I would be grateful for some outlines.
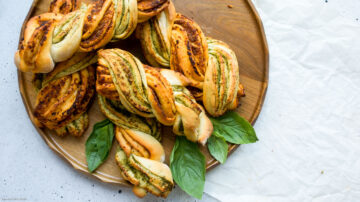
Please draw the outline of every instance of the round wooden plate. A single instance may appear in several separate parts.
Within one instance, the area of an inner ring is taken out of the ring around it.
[[[238,113],[254,124],[260,112],[266,92],[268,81],[268,48],[261,21],[255,9],[250,0],[233,0],[224,2],[223,0],[173,0],[177,11],[191,18],[197,22],[203,30],[205,35],[224,41],[231,46],[237,56],[240,68],[240,80],[245,87],[246,96],[241,101],[241,105],[237,110]],[[51,149],[62,157],[76,169],[88,174],[85,152],[85,142],[92,130],[93,124],[106,118],[101,113],[95,100],[89,111],[90,125],[85,134],[81,137],[75,137],[69,136],[61,138],[54,134],[54,132],[36,127],[37,130]],[[127,185],[128,184],[121,176],[114,159],[116,144],[114,144],[108,158],[92,175],[105,182]],[[31,82],[32,74],[26,73],[18,72],[20,91],[27,111],[31,120],[33,120],[32,113],[35,104],[36,92]],[[106,47],[116,47],[128,50],[145,62],[140,49],[140,44],[134,37],[130,37],[130,39],[109,45]],[[34,0],[32,6],[24,23],[22,30],[30,17],[47,12],[51,0]],[[163,137],[162,143],[166,152],[166,163],[169,163],[169,157],[176,137],[171,133],[171,128],[164,128],[162,133]],[[207,167],[207,171],[219,163],[211,157],[206,147],[201,147],[202,150],[206,157]],[[229,147],[230,152],[237,148],[236,144]],[[91,0],[82,0],[88,2]]]

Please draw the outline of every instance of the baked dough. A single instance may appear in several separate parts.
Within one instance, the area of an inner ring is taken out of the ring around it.
[[[136,32],[136,37],[140,40],[143,52],[146,59],[150,65],[157,67],[170,67],[170,40],[172,24],[176,14],[175,8],[172,2],[170,2],[169,6],[163,11],[154,17],[145,22],[138,25]]]
[[[148,191],[149,192],[154,195],[166,198],[171,191],[174,185],[170,168],[165,164],[161,162],[149,159],[132,154],[128,158],[122,148],[117,150],[115,158],[117,163],[120,168],[120,172],[124,178],[134,185],[133,191],[136,196],[140,197],[144,197]]]
[[[95,69],[91,65],[92,61],[88,58],[94,57],[94,55],[82,53],[78,53],[74,57],[67,61],[58,64],[53,72],[45,76],[35,102],[34,116],[39,126],[44,126],[52,130],[54,130],[60,135],[64,135],[68,133],[72,135],[79,136],[84,132],[88,125],[88,117],[84,114],[95,92]]]
[[[51,49],[51,56],[55,62],[61,62],[66,60],[70,58],[74,53],[78,51],[79,47],[82,37],[82,32],[83,30],[85,13],[87,9],[87,6],[83,5],[80,10],[75,11],[67,14],[62,18],[62,20],[58,22],[53,32],[53,35]]]
[[[98,63],[99,65],[97,75],[97,92],[103,97],[116,101],[120,101],[123,107],[130,112],[143,117],[154,117],[161,123],[165,125],[172,126],[175,134],[180,135],[184,135],[191,141],[205,144],[212,131],[212,125],[203,108],[199,105],[186,87],[191,86],[194,88],[202,89],[202,83],[189,79],[178,72],[166,69],[155,68],[142,64],[138,59],[128,52],[120,49],[106,49],[98,51]],[[101,103],[105,106],[106,100],[102,99]],[[110,120],[114,119],[107,116]]]
[[[20,46],[19,50],[15,53],[15,63],[19,70],[24,72],[43,73],[47,73],[53,70],[55,63],[51,55],[50,50],[52,42],[53,31],[57,21],[61,20],[62,16],[61,14],[49,13],[45,13],[40,15],[32,17],[27,23],[24,31],[24,35],[20,42]]]
[[[158,14],[165,9],[169,5],[170,1],[171,0],[137,0],[138,14],[138,19],[139,23],[147,21],[149,19],[154,16]]]
[[[183,74],[190,79],[201,82],[203,82],[208,61],[208,49],[206,39],[201,29],[197,23],[181,14],[177,13],[177,14],[172,27],[171,39],[170,41],[171,47],[170,68]]]
[[[227,44],[221,41],[210,38],[207,38],[209,50],[209,62],[208,67],[206,71],[205,79],[203,89],[203,103],[206,110],[209,114],[216,117],[224,114],[228,110],[232,110],[236,109],[239,104],[239,100],[241,96],[244,96],[244,89],[239,80],[239,68],[236,56],[234,52],[230,48]]]
[[[54,13],[67,14],[71,12],[76,10],[78,8],[80,0],[53,0],[50,4],[49,12]]]

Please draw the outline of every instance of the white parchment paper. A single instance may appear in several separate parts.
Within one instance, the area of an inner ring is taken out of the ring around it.
[[[270,51],[270,60],[269,85],[266,99],[255,128],[260,141],[251,145],[243,145],[229,158],[225,164],[217,167],[207,175],[205,193],[223,201],[360,201],[360,13],[360,1],[356,0],[253,0],[263,21]]]

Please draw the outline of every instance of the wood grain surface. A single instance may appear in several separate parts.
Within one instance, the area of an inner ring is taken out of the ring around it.
[[[240,68],[240,80],[245,87],[246,97],[242,98],[241,105],[237,110],[239,114],[254,124],[260,112],[265,97],[268,81],[268,74],[269,56],[267,44],[261,21],[253,5],[250,0],[231,0],[227,1],[219,0],[173,0],[177,11],[196,21],[202,28],[206,36],[221,40],[227,43],[235,52],[237,56]],[[96,100],[92,105],[89,111],[90,125],[85,134],[81,137],[75,137],[69,136],[63,137],[59,137],[53,132],[46,129],[40,129],[34,125],[39,133],[52,150],[62,157],[76,169],[88,174],[85,153],[85,143],[92,130],[93,125],[97,122],[105,118],[99,110]],[[129,185],[121,176],[114,159],[116,144],[115,142],[108,158],[92,175],[105,182],[125,185]],[[31,120],[33,120],[32,112],[34,108],[36,93],[31,81],[32,73],[23,73],[18,71],[18,77],[20,90],[24,104]],[[134,37],[130,37],[129,39],[115,43],[110,43],[107,47],[117,47],[129,51],[146,63],[141,53],[140,43]],[[22,28],[21,37],[23,32],[24,26],[30,17],[46,12],[49,8],[50,0],[34,0],[31,8],[25,20]],[[166,152],[166,163],[169,163],[169,158],[175,139],[174,135],[168,126],[162,130],[163,138],[162,143]],[[206,157],[207,171],[219,163],[211,157],[206,147],[201,148]],[[232,144],[229,148],[230,154],[238,147]],[[91,0],[83,0],[83,2],[88,2]]]

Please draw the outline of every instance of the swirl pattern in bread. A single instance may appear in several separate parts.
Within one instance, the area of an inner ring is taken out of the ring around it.
[[[127,157],[124,151],[118,148],[115,158],[118,165],[119,165],[122,176],[132,184],[134,185],[133,190],[134,194],[140,197],[144,197],[148,191],[149,192],[154,195],[166,198],[171,191],[174,185],[170,168],[165,164],[159,161],[153,160],[138,156],[132,153]]]
[[[51,72],[55,66],[55,62],[61,62],[67,60],[77,51],[88,52],[99,49],[111,41],[127,38],[132,34],[137,25],[137,0],[97,0],[88,5],[83,4],[79,10],[74,10],[72,3],[77,3],[72,1],[62,0],[56,0],[51,3],[50,10],[55,13],[47,13],[36,16],[30,19],[25,27],[24,36],[20,43],[19,48],[15,55],[15,64],[22,72],[45,73]]]
[[[205,144],[207,139],[212,134],[212,125],[203,108],[199,105],[191,94],[184,86],[191,86],[201,89],[203,84],[192,80],[177,72],[170,70],[156,68],[144,65],[135,57],[128,52],[118,49],[107,49],[98,51],[98,62],[99,66],[97,74],[98,79],[97,86],[98,93],[109,99],[118,99],[122,104],[124,108],[131,112],[143,117],[155,117],[161,123],[165,125],[173,126],[173,131],[179,135],[185,135],[189,140]],[[118,97],[114,95],[117,91]]]
[[[67,14],[71,12],[76,10],[79,5],[80,0],[52,0],[51,4],[50,2],[49,12],[54,13]]]
[[[84,23],[85,13],[87,9],[87,6],[83,5],[80,10],[75,11],[67,14],[58,22],[53,32],[53,35],[51,49],[51,56],[55,62],[59,62],[64,61],[70,58],[74,53],[78,51],[80,43],[82,38],[82,34]]]
[[[145,68],[144,66],[138,59],[128,52],[118,49],[107,49],[98,51],[99,59],[99,66],[106,67],[111,77],[112,85],[108,83],[102,86],[97,86],[98,92],[102,93],[106,96],[113,94],[115,86],[119,99],[127,110],[143,117],[156,117],[158,121],[165,125],[172,125],[175,119],[175,109],[171,86],[167,82],[155,69]],[[109,81],[109,76],[104,73],[108,72],[102,71],[98,74],[99,81]],[[107,89],[111,92],[106,93]],[[97,68],[101,70],[103,68]]]
[[[139,23],[144,22],[163,11],[169,5],[170,1],[171,0],[137,0],[138,15],[138,19]]]
[[[168,8],[161,12],[156,16],[143,23],[139,24],[137,28],[136,35],[140,40],[143,52],[146,59],[152,66],[159,67],[161,66],[166,67],[170,67],[170,39],[171,33],[172,23],[176,15],[175,8],[171,1]]]
[[[49,13],[45,13],[40,15],[32,17],[27,23],[24,31],[24,35],[20,42],[20,46],[19,50],[15,53],[15,64],[21,71],[26,72],[30,71],[36,73],[45,73],[49,72],[54,69],[55,63],[50,53],[51,48],[53,35],[53,31],[55,27],[57,21],[61,20],[62,16],[61,14]]]
[[[72,61],[68,61],[61,63],[57,66],[60,69],[53,74],[46,75],[41,88],[37,96],[34,112],[34,116],[39,124],[57,132],[59,135],[63,135],[67,133],[78,136],[84,132],[84,129],[80,129],[80,131],[70,130],[77,125],[86,129],[87,125],[87,116],[81,117],[83,113],[87,110],[88,105],[95,92],[94,88],[95,82],[95,69],[88,63],[86,63],[79,65],[73,63],[74,61],[86,58],[87,55],[76,55]],[[71,72],[67,71],[72,68]]]
[[[237,60],[235,54],[228,45],[221,41],[210,38],[207,38],[209,50],[209,64],[206,72],[203,90],[203,102],[204,106],[209,114],[213,116],[220,116],[224,114],[227,110],[232,110],[236,109],[239,103],[240,97],[244,95],[244,90],[239,80],[239,68]]]
[[[177,13],[177,14],[172,27],[171,38],[170,42],[171,46],[170,68],[183,74],[190,79],[201,82],[204,80],[205,72],[207,67],[208,57],[208,49],[206,39],[201,29],[197,23],[181,14]]]

